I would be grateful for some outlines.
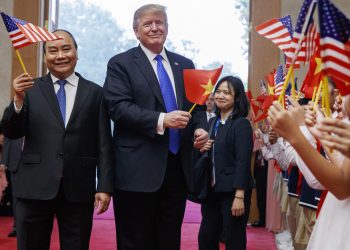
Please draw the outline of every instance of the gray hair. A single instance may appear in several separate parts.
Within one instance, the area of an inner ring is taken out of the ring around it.
[[[158,4],[148,4],[143,6],[142,6],[135,11],[133,21],[133,29],[136,29],[140,18],[144,15],[145,12],[150,11],[155,12],[159,12],[163,14],[165,18],[165,23],[167,26],[167,18],[166,7]]]

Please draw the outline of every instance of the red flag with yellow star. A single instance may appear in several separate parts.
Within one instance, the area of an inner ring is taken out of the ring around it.
[[[223,66],[220,67],[216,69],[210,70],[184,69],[183,73],[185,90],[187,99],[191,102],[196,104],[203,105],[208,97],[212,92],[217,81],[221,73]]]
[[[302,85],[300,89],[301,92],[304,93],[305,98],[309,98],[311,99],[313,95],[314,89],[318,87],[321,79],[322,79],[322,71],[321,64],[322,64],[320,56],[316,54],[310,59],[309,69]]]

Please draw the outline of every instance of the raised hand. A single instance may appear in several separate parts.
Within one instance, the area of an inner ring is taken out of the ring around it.
[[[17,107],[22,107],[24,98],[25,96],[25,91],[33,87],[34,82],[32,77],[27,73],[23,73],[14,79],[13,83],[13,87],[15,92],[14,98]]]
[[[350,124],[341,120],[329,118],[325,118],[316,125],[317,129],[323,134],[320,138],[322,145],[331,149],[334,149],[339,151],[346,156],[350,158]]]

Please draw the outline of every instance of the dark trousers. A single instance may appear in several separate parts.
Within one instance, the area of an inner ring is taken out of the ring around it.
[[[12,196],[13,200],[12,204],[13,214],[13,231],[16,231],[16,208],[17,200],[15,196],[13,194]],[[11,178],[11,184],[12,186],[14,182],[13,181],[13,175],[11,172],[10,176],[11,176],[10,180]]]
[[[255,166],[254,173],[255,182],[256,186],[257,201],[257,205],[259,213],[259,222],[263,224],[265,224],[266,220],[266,202],[267,182],[267,176],[268,170],[267,161],[265,165],[266,166]]]
[[[185,210],[186,202],[186,183],[180,161],[177,157],[169,153],[167,168],[164,181],[161,187],[158,191],[149,193],[137,192],[133,192],[117,190],[113,198],[116,223],[117,245],[118,250],[179,250],[181,239],[181,227]]]
[[[245,200],[244,198],[245,212],[243,216],[232,216],[231,208],[233,203],[234,193],[229,192],[225,193],[212,193],[211,196],[206,204],[202,205],[203,211],[203,215],[198,237],[199,246],[199,250],[208,250],[219,249],[219,241],[221,230],[223,229],[225,233],[225,250],[246,250],[246,226],[249,215],[251,195],[251,190],[245,192]]]
[[[16,212],[17,240],[18,250],[49,250],[54,218],[56,215],[59,230],[60,248],[62,250],[88,250],[91,231],[92,227],[93,208],[93,203],[83,204],[70,202],[65,198],[62,187],[54,200],[41,200],[17,199]]]

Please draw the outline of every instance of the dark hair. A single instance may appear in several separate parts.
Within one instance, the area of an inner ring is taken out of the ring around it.
[[[307,105],[310,100],[311,102],[311,99],[309,98],[307,98],[303,97],[305,98],[300,98],[298,101],[298,102],[301,106],[306,105]]]
[[[57,29],[55,30],[51,33],[60,32],[64,32],[68,34],[71,38],[73,42],[74,46],[77,51],[78,47],[78,46],[76,41],[74,37],[69,31],[62,29]],[[43,43],[43,49],[45,55],[46,53],[46,42]]]
[[[242,82],[239,78],[232,76],[225,76],[218,81],[214,90],[214,95],[218,88],[223,82],[227,82],[230,93],[231,92],[233,88],[234,94],[234,109],[232,115],[232,119],[234,119],[240,117],[247,117],[249,110],[249,103],[247,98],[245,92],[244,86]],[[216,111],[219,115],[220,110],[216,107]]]

